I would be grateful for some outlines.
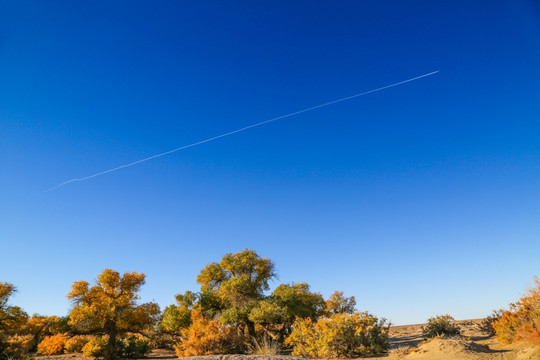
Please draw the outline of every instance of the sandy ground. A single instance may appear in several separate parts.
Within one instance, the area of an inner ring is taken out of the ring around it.
[[[490,359],[499,360],[540,360],[540,347],[532,347],[524,344],[512,345],[502,345],[495,337],[491,337],[479,330],[478,324],[482,319],[459,321],[462,332],[462,336],[451,339],[435,339],[425,342],[421,335],[421,325],[396,326],[391,328],[390,337],[392,348],[388,355],[380,357],[390,360],[486,360]]]
[[[477,328],[480,320],[468,320],[459,322],[462,330],[462,336],[451,339],[435,339],[425,342],[421,334],[422,325],[391,326],[390,335],[391,350],[386,354],[371,358],[383,360],[540,360],[540,346],[534,347],[523,345],[501,345],[496,338],[487,336]],[[183,358],[187,360],[299,360],[290,356],[248,355],[218,355],[211,356]],[[82,357],[79,353],[54,356],[36,356],[35,360],[92,360]],[[150,360],[164,360],[177,359],[173,351],[163,350],[155,350],[146,358]]]

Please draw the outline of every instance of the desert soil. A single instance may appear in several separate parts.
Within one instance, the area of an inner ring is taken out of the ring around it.
[[[391,349],[389,353],[371,358],[381,360],[540,360],[540,346],[534,347],[523,345],[501,345],[495,337],[486,336],[478,327],[479,320],[468,320],[459,322],[462,329],[462,336],[454,339],[433,339],[424,343],[421,333],[422,325],[393,326],[390,330],[390,337]],[[189,357],[184,360],[300,360],[291,356],[253,355],[214,355],[212,356]],[[36,356],[34,360],[92,360],[79,354],[67,354],[55,356]],[[173,351],[163,350],[153,350],[146,360],[170,360],[177,359]]]

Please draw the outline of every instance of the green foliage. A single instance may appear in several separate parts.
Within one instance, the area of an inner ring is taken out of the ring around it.
[[[324,311],[325,302],[323,298],[320,294],[311,292],[308,283],[292,283],[288,284],[282,284],[277,287],[270,296],[263,300],[259,300],[256,305],[251,310],[248,316],[249,320],[253,322],[264,329],[264,333],[268,335],[275,341],[282,343],[287,335],[291,332],[294,321],[298,318],[304,318],[317,319]]]
[[[439,336],[454,336],[460,334],[460,328],[455,322],[453,317],[449,315],[440,315],[429,318],[426,325],[422,328],[422,332],[423,336],[427,338],[431,338]]]
[[[177,304],[165,308],[159,328],[161,333],[180,334],[180,340],[175,348],[179,357],[223,353],[237,353],[249,349],[249,353],[264,354],[279,353],[288,337],[288,345],[294,346],[298,354],[316,354],[342,355],[374,354],[387,349],[387,325],[368,313],[355,313],[356,301],[354,297],[345,297],[342,292],[335,291],[327,301],[318,293],[312,292],[307,283],[292,283],[279,285],[268,296],[269,282],[275,275],[274,266],[270,259],[262,258],[252,250],[244,250],[238,253],[225,255],[219,263],[211,263],[205,266],[197,277],[197,282],[202,286],[199,293],[188,292],[176,296]],[[307,330],[314,342],[307,345],[302,342],[302,326],[312,326]],[[313,350],[323,341],[323,350]],[[305,352],[301,349],[304,345],[312,350]],[[327,319],[320,319],[324,316],[331,316]],[[350,340],[350,345],[344,343]]]
[[[295,322],[291,335],[286,339],[285,344],[293,347],[292,355],[311,358],[347,358],[374,355],[385,352],[389,349],[388,336],[388,326],[385,319],[380,319],[366,312],[350,314],[337,314],[319,320],[315,322],[308,318],[304,319],[299,319]]]
[[[115,340],[116,343],[114,348],[115,352],[114,356],[117,358],[121,358],[132,359],[141,358],[147,355],[150,350],[150,340],[132,335],[128,335],[127,337]],[[96,337],[92,339],[83,346],[82,352],[85,357],[93,357],[99,359],[105,358],[108,354],[108,347],[110,340],[109,336],[105,335],[100,337]]]
[[[187,290],[184,294],[177,294],[176,299],[177,305],[171,305],[166,307],[163,313],[161,322],[159,323],[158,328],[160,331],[170,333],[179,333],[181,329],[189,327],[191,323],[191,313],[195,304],[200,297],[197,294]]]
[[[227,253],[219,263],[210,263],[198,274],[197,281],[201,286],[201,293],[212,300],[212,304],[217,305],[217,309],[208,308],[200,310],[220,313],[221,322],[231,324],[241,324],[247,327],[250,337],[256,337],[255,324],[249,318],[250,311],[256,306],[258,301],[264,298],[264,291],[269,290],[269,280],[275,277],[274,264],[267,258],[261,258],[255,251],[247,249],[235,254]]]
[[[280,306],[276,302],[269,300],[260,300],[256,306],[252,308],[248,315],[249,320],[256,324],[264,326],[268,326],[274,324],[280,324],[284,322],[287,316],[287,312],[286,309]]]
[[[158,328],[160,331],[167,332],[178,332],[182,329],[188,327],[191,323],[191,310],[175,305],[171,305],[166,307],[163,313],[161,322],[159,323]]]
[[[136,359],[144,357],[150,352],[150,340],[139,337],[131,335],[122,339],[121,338],[119,349],[120,347],[120,357],[128,359]]]
[[[273,292],[271,298],[276,304],[284,309],[286,313],[285,322],[292,325],[297,317],[302,318],[308,318],[315,319],[324,313],[325,302],[322,296],[318,293],[311,292],[308,284],[304,282],[302,283],[280,284]]]

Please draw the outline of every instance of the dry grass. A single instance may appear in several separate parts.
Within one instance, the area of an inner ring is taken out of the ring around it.
[[[277,355],[281,354],[281,347],[279,343],[267,337],[262,337],[264,338],[260,341],[255,340],[257,339],[253,339],[253,345],[250,345],[248,352],[251,355]]]

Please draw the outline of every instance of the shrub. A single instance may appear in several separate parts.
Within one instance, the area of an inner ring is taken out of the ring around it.
[[[535,277],[535,287],[529,290],[528,293],[521,297],[517,303],[512,303],[509,310],[504,310],[499,318],[493,324],[497,336],[500,341],[504,343],[509,343],[517,341],[523,341],[535,344],[540,343],[540,281]]]
[[[63,353],[65,344],[68,339],[68,336],[63,334],[55,334],[57,335],[48,336],[43,339],[38,345],[37,350],[37,354],[42,355],[58,355]]]
[[[490,315],[481,321],[478,326],[479,329],[490,336],[492,336],[496,335],[496,332],[494,327],[494,323],[498,321],[501,318],[502,314],[502,310],[494,310],[491,315]]]
[[[174,345],[181,341],[181,337],[176,334],[167,333],[167,332],[156,331],[150,334],[150,347],[153,349],[163,349],[174,350]]]
[[[120,347],[120,357],[124,358],[135,359],[145,357],[149,353],[150,349],[150,341],[141,337],[131,335],[125,338],[121,339],[119,349]]]
[[[389,349],[388,336],[389,327],[384,319],[380,319],[366,312],[357,312],[352,314],[336,314],[315,322],[310,319],[298,319],[295,323],[291,334],[284,343],[293,347],[292,355],[296,356],[316,358],[326,358],[355,357],[381,354]]]
[[[91,338],[87,336],[78,335],[73,337],[72,337],[67,340],[64,346],[64,349],[66,353],[80,353],[82,352],[82,348],[91,340]]]
[[[117,339],[115,349],[116,350],[115,357],[124,358],[141,358],[148,354],[150,350],[150,341],[141,337],[130,335],[121,339]],[[110,337],[106,336],[93,338],[82,347],[82,352],[85,357],[104,358],[106,355],[106,347]]]
[[[103,358],[105,355],[105,351],[108,340],[108,336],[104,336],[98,337],[92,339],[85,344],[82,348],[82,354],[86,357]]]
[[[175,345],[175,351],[178,357],[197,356],[219,354],[242,353],[244,351],[247,340],[243,333],[235,326],[223,324],[214,319],[206,319],[199,311],[192,311],[192,324],[187,328],[182,330],[182,334],[185,339],[180,343]]]
[[[427,324],[422,328],[422,332],[424,337],[429,338],[440,336],[452,336],[460,334],[460,329],[458,325],[454,323],[454,318],[449,315],[440,315],[433,317],[429,318]]]
[[[9,359],[22,360],[27,358],[27,355],[30,350],[32,346],[33,337],[29,335],[22,336],[18,335],[9,336],[0,334],[0,359]]]

